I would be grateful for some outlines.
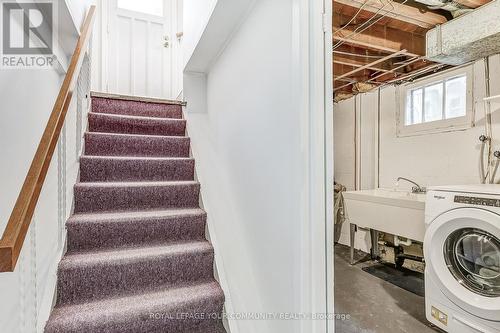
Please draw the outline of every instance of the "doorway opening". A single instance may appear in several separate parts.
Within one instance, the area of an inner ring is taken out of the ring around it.
[[[103,23],[102,40],[106,47],[103,47],[102,63],[103,75],[103,89],[109,93],[170,99],[176,99],[181,96],[182,88],[182,0],[153,0],[149,1],[111,0],[102,3],[106,7],[102,19]]]
[[[350,315],[351,320],[336,320],[336,331],[346,333],[368,330],[375,332],[435,332],[426,318],[423,250],[425,198],[425,186],[451,182],[454,170],[434,166],[444,154],[432,156],[428,152],[439,145],[428,135],[434,135],[450,122],[462,121],[453,115],[453,120],[445,118],[455,108],[466,123],[469,119],[465,111],[467,98],[462,92],[467,90],[467,79],[460,77],[462,85],[456,89],[450,84],[458,81],[457,76],[448,71],[445,78],[438,77],[451,66],[426,59],[426,34],[437,26],[444,24],[460,13],[429,7],[422,1],[384,1],[332,0],[333,16],[331,50],[333,54],[334,181],[335,187],[334,202],[335,312]],[[379,202],[405,201],[401,207],[384,205]],[[417,122],[404,121],[408,115],[414,116]],[[442,174],[434,170],[449,170]],[[388,320],[387,308],[392,315]]]

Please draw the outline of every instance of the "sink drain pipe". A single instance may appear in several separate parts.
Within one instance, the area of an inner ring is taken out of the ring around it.
[[[412,244],[412,240],[410,239],[405,240],[407,241],[403,241],[398,237],[400,236],[395,235],[394,238],[394,244],[397,248],[398,247],[401,245],[406,246],[411,246]]]

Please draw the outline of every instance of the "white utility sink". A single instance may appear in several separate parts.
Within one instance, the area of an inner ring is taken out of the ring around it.
[[[409,191],[379,188],[378,189],[368,190],[352,191],[344,192],[345,209],[347,222],[361,227],[388,233],[418,241],[423,242],[425,231],[424,217],[425,203],[425,194],[421,193],[416,194]]]

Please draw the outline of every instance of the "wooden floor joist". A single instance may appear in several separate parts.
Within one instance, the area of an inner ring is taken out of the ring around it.
[[[333,38],[338,42],[333,44],[335,45],[339,42],[346,43],[351,45],[384,52],[391,53],[396,52],[402,49],[406,49],[409,56],[421,56],[425,55],[425,44],[426,46],[425,36],[419,35],[404,31],[386,27],[375,23],[373,26],[363,31],[363,29],[356,30],[356,28],[350,27],[345,27],[339,32],[335,33],[335,31],[339,31],[340,27],[333,25],[334,33]]]
[[[447,18],[444,16],[436,13],[429,10],[424,12],[420,9],[393,1],[387,0],[335,0],[337,3],[358,8],[363,6],[363,10],[384,15],[388,17],[407,22],[427,29],[431,29],[438,25],[446,22]],[[464,1],[485,1],[483,0],[461,0]]]
[[[355,68],[359,68],[369,63],[361,58],[353,58],[348,56],[342,55],[334,54],[333,59],[334,64],[338,64]],[[374,66],[372,67],[368,67],[367,69],[378,72],[387,72],[390,70],[391,66]],[[368,60],[373,61],[373,58]]]
[[[340,76],[336,79],[334,80],[336,80],[347,77],[351,75],[360,71],[384,62],[399,55],[406,53],[406,50],[402,50],[397,52],[396,52],[385,57],[377,60],[369,64],[362,66]]]
[[[398,70],[408,66],[418,61],[420,61],[423,59],[419,57],[415,57],[415,58],[396,67],[389,71],[378,75],[374,77],[367,81],[367,82],[374,83],[379,83],[381,82],[377,82],[376,79],[380,78],[387,74],[395,72]]]
[[[391,83],[398,83],[435,72],[444,69],[443,65],[425,60],[426,50],[426,33],[438,25],[445,23],[453,18],[452,13],[442,8],[432,8],[418,1],[400,0],[332,0],[333,4],[332,36],[333,66],[334,74],[333,78],[334,94],[337,102],[341,96],[349,96]],[[456,0],[455,2],[469,8],[478,8],[492,0]]]

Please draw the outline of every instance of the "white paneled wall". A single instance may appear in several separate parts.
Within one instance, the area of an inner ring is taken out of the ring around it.
[[[407,137],[396,137],[397,127],[396,116],[399,108],[396,93],[397,87],[391,86],[385,87],[377,91],[359,95],[336,104],[334,108],[335,130],[335,180],[350,189],[364,189],[378,187],[390,188],[394,186],[396,178],[400,176],[412,179],[424,186],[479,183],[479,160],[480,144],[478,139],[481,134],[485,134],[485,118],[483,99],[486,95],[484,61],[480,60],[471,65],[474,69],[474,78],[473,89],[475,116],[475,127],[466,130]],[[490,57],[490,78],[491,95],[500,95],[500,55]],[[494,150],[500,150],[500,99],[491,103]],[[369,234],[362,231],[357,234],[356,247],[365,251],[369,250]],[[340,240],[344,245],[349,243],[349,226],[343,225]],[[356,187],[355,179],[359,180]],[[408,186],[402,183],[401,187]]]
[[[73,194],[73,187],[78,177],[79,163],[84,131],[86,127],[86,114],[90,105],[90,59],[86,57],[78,83],[78,92],[73,95],[64,126],[50,165],[20,257],[13,273],[0,273],[0,316],[0,332],[17,333],[42,332],[52,306],[55,293],[56,275],[57,267],[65,247],[65,223],[72,210]],[[5,142],[0,147],[0,152],[4,158],[1,164],[0,177],[2,184],[2,200],[0,200],[0,234],[4,231],[7,222],[54,104],[62,79],[55,71],[41,71],[37,73],[25,69],[12,71],[7,75],[0,76],[1,98],[5,106],[0,125],[0,141]],[[24,98],[27,90],[31,91],[30,98]],[[37,75],[41,80],[34,79]]]

